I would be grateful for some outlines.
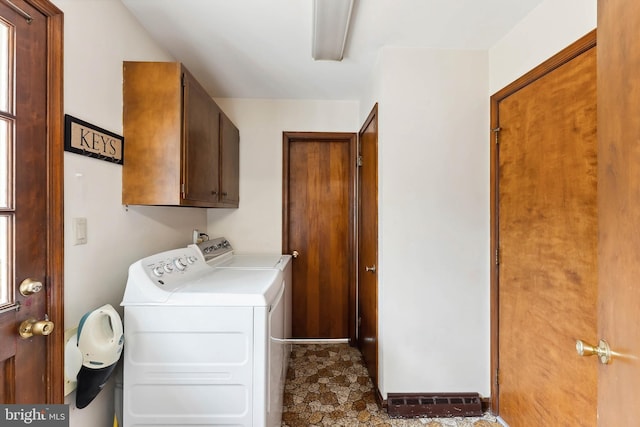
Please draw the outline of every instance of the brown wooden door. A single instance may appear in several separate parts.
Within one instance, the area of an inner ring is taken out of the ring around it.
[[[640,290],[638,283],[640,272],[640,153],[639,147],[640,123],[640,30],[640,3],[634,0],[599,0],[598,5],[598,115],[599,167],[598,175],[599,241],[599,333],[596,339],[606,339],[616,354],[609,365],[599,365],[598,398],[598,425],[602,427],[638,425],[640,418]],[[597,366],[595,358],[587,362]]]
[[[283,204],[284,230],[283,249],[286,254],[295,251],[300,255],[293,259],[292,332],[294,338],[354,338],[355,289],[353,276],[354,254],[354,227],[355,161],[356,135],[351,133],[284,133],[284,197]]]
[[[578,358],[575,348],[576,338],[596,341],[598,219],[597,214],[596,53],[594,47],[544,75],[500,101],[498,107],[499,144],[497,149],[498,173],[498,244],[499,250],[498,299],[499,303],[498,342],[499,413],[511,426],[592,426],[596,424],[596,395],[597,369],[594,361]]]
[[[358,251],[358,262],[357,266],[358,284],[358,346],[362,354],[370,376],[377,388],[378,358],[378,319],[377,312],[378,302],[377,281],[378,229],[378,209],[377,192],[378,126],[378,111],[376,103],[359,134],[359,165]]]
[[[37,2],[38,9],[27,2],[15,0],[21,11],[0,1],[0,53],[0,186],[0,375],[4,384],[0,391],[0,403],[61,403],[63,396],[62,365],[62,232],[62,159],[61,128],[62,123],[61,92],[61,13],[47,2]],[[19,324],[28,319],[42,320],[48,314],[57,325],[51,335],[23,339],[18,334]],[[22,296],[18,287],[27,279],[41,283],[40,291]],[[33,19],[27,22],[25,12]]]

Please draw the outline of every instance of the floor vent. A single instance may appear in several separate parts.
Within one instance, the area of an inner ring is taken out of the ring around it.
[[[478,393],[412,393],[408,394],[396,393],[389,393],[387,397],[387,409],[389,417],[394,418],[421,418],[444,417],[459,417],[482,416],[482,407],[480,397]]]

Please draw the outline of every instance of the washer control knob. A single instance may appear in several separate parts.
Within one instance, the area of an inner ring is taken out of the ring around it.
[[[184,271],[187,266],[187,260],[183,257],[179,257],[174,260],[174,264],[177,269],[181,271]]]
[[[170,273],[172,273],[174,269],[173,264],[165,264],[163,267],[165,272]]]
[[[194,256],[190,256],[187,258],[187,262],[190,264],[194,264],[197,260],[198,259]]]
[[[152,271],[155,276],[160,277],[164,274],[164,270],[163,270],[162,266],[157,266],[153,268]]]

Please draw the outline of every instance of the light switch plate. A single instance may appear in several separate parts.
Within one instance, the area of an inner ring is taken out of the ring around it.
[[[74,241],[73,245],[82,245],[87,243],[87,218],[73,218],[72,222]]]

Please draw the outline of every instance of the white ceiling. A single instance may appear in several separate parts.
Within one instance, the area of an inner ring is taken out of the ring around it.
[[[398,46],[452,49],[488,49],[504,36],[511,28],[543,0],[356,0],[344,60],[340,62],[314,61],[311,56],[312,0],[121,0],[158,43],[185,65],[214,97],[316,99],[357,99],[366,88],[381,46]]]

